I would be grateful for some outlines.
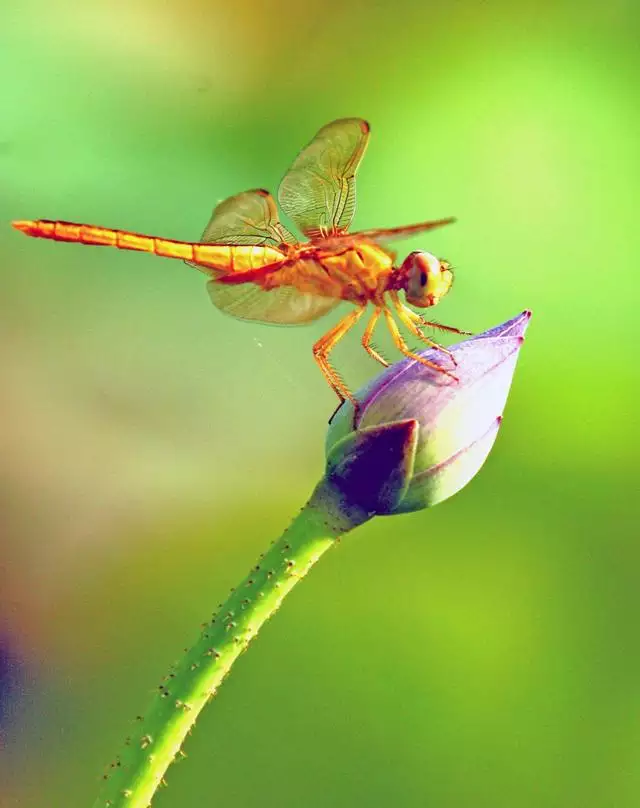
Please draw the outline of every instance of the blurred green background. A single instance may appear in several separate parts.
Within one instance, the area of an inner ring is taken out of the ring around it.
[[[197,239],[216,201],[248,187],[275,187],[288,164],[319,127],[336,117],[360,115],[372,122],[372,140],[359,177],[357,227],[388,226],[455,214],[460,224],[402,244],[403,253],[422,247],[445,256],[458,268],[455,289],[436,311],[442,321],[478,332],[531,307],[534,313],[499,439],[483,471],[463,493],[432,511],[372,522],[345,539],[301,586],[239,664],[187,744],[188,761],[175,766],[153,806],[430,806],[462,808],[632,808],[640,799],[640,687],[638,549],[638,248],[640,8],[633,0],[542,2],[261,2],[25,0],[0,10],[0,253],[2,257],[0,475],[2,519],[0,641],[12,662],[13,694],[5,709],[0,766],[1,806],[90,806],[103,771],[153,687],[213,608],[296,512],[322,472],[325,425],[335,403],[311,358],[311,344],[339,314],[302,329],[271,328],[231,320],[210,306],[202,277],[175,260],[26,239],[8,227],[10,219],[43,217],[91,222],[176,238]],[[353,336],[335,356],[352,385],[377,372]]]

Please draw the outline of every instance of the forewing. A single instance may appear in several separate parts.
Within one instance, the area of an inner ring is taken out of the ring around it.
[[[352,243],[356,244],[360,241],[374,241],[381,244],[398,239],[409,238],[419,233],[426,232],[447,225],[455,223],[456,219],[451,217],[429,221],[411,225],[388,228],[377,228],[342,234],[326,239],[319,239],[316,246],[320,248],[327,248],[336,250]]]
[[[201,243],[248,245],[261,245],[278,246],[283,243],[295,243],[296,239],[292,235],[279,221],[275,201],[268,191],[260,189],[243,192],[231,197],[218,204],[201,238]]]
[[[264,290],[258,285],[251,283],[228,285],[211,280],[206,286],[212,301],[217,308],[237,318],[270,324],[295,325],[307,323],[317,319],[333,309],[340,301],[336,299],[301,292],[290,286],[277,287],[270,290]]]
[[[325,238],[346,232],[352,220],[356,198],[355,175],[368,143],[370,127],[366,121],[356,118],[337,120],[323,127],[309,144],[298,156],[280,184],[278,198],[282,208],[292,220],[309,239]]]

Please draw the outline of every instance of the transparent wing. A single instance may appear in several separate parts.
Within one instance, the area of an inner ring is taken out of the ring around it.
[[[296,239],[279,221],[275,201],[268,191],[261,189],[255,189],[235,195],[218,204],[201,238],[202,243],[245,245],[261,245],[278,246],[283,243],[296,243]]]
[[[298,156],[280,184],[278,196],[281,207],[309,239],[324,238],[346,232],[353,217],[356,196],[355,175],[368,143],[370,127],[363,119],[351,118],[337,120],[323,127]]]
[[[225,273],[207,269],[207,273],[213,277],[206,286],[213,304],[222,311],[237,318],[265,323],[289,325],[302,324],[316,319],[335,307],[338,301],[301,292],[293,287],[279,287],[266,291],[256,284],[250,282],[228,285],[216,282],[216,277],[223,277]],[[275,200],[266,190],[256,189],[232,196],[218,205],[201,238],[202,243],[218,244],[278,246],[283,243],[296,243],[296,238],[279,222]]]
[[[360,231],[352,234],[354,237],[368,239],[383,242],[410,237],[414,235],[457,222],[454,216],[441,219],[424,222],[412,225],[387,228],[377,228]]]
[[[253,283],[230,285],[219,283],[214,279],[208,282],[207,289],[214,305],[221,310],[237,318],[270,324],[289,325],[297,325],[307,323],[317,319],[333,309],[340,301],[334,298],[328,298],[301,292],[289,285],[266,290]]]
[[[411,225],[388,228],[377,228],[341,234],[324,239],[318,239],[315,246],[319,248],[337,249],[353,243],[355,244],[360,241],[373,241],[383,243],[397,239],[408,238],[414,235],[456,222],[453,216],[442,219],[429,221]]]

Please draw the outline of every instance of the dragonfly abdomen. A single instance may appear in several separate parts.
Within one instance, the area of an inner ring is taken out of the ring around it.
[[[283,260],[283,253],[275,248],[260,246],[202,244],[178,241],[96,226],[62,221],[37,220],[13,222],[15,228],[30,236],[35,237],[95,246],[107,246],[125,250],[141,251],[154,254],[162,257],[175,258],[195,263],[206,269],[213,269],[225,272],[244,271],[255,269]]]
[[[194,259],[193,245],[186,243],[92,225],[61,221],[37,220],[15,222],[13,226],[30,236],[66,242],[97,246],[107,246],[121,249],[147,252],[162,256],[190,260]]]

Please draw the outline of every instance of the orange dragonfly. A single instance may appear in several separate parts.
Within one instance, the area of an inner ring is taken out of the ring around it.
[[[389,365],[372,344],[373,330],[382,314],[399,352],[456,379],[452,372],[412,351],[401,334],[396,317],[414,337],[448,355],[454,367],[453,355],[421,332],[427,326],[458,334],[468,333],[424,319],[400,300],[402,290],[409,305],[419,308],[433,307],[450,289],[453,278],[451,264],[424,251],[413,252],[397,267],[394,253],[384,246],[389,241],[427,231],[454,222],[452,217],[406,226],[348,232],[356,201],[355,175],[368,144],[370,129],[368,122],[357,118],[338,119],[323,127],[298,156],[278,187],[279,205],[308,239],[302,244],[280,223],[275,202],[269,191],[258,189],[237,194],[218,204],[198,243],[183,242],[84,224],[45,220],[13,222],[13,226],[29,236],[154,253],[159,256],[182,259],[209,276],[208,290],[215,307],[237,318],[270,324],[299,325],[316,320],[345,300],[356,306],[313,345],[313,354],[322,372],[342,403],[346,398],[356,403],[350,390],[328,360],[330,352],[372,304],[373,309],[361,342],[368,354],[383,365]]]

